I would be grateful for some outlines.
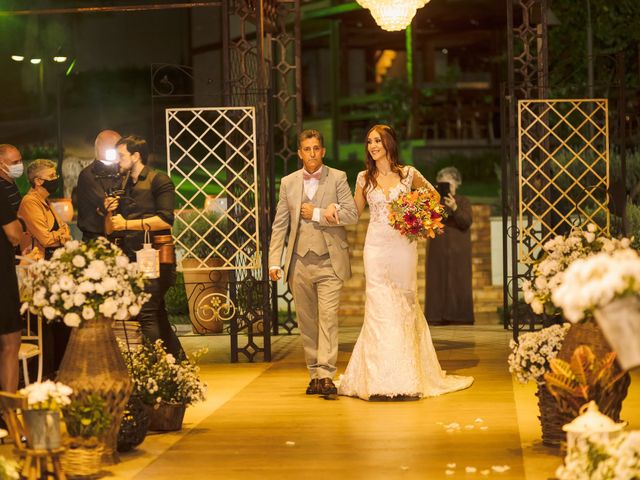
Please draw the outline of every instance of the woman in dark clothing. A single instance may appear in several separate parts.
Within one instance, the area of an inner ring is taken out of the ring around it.
[[[456,192],[462,181],[460,172],[454,167],[447,167],[438,172],[437,181],[449,183],[450,193],[442,199],[448,216],[444,222],[445,226],[443,234],[431,240],[428,246],[425,313],[429,325],[469,325],[474,323],[472,287],[471,241],[470,230],[472,222],[472,210],[469,200]]]

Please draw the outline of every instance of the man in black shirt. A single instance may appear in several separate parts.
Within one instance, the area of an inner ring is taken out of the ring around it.
[[[144,241],[144,231],[149,230],[152,238],[159,235],[170,235],[174,219],[175,197],[175,188],[169,176],[146,165],[148,158],[148,146],[143,138],[131,135],[120,139],[117,143],[117,150],[121,175],[128,179],[122,197],[107,197],[104,202],[105,208],[112,213],[111,224],[116,241],[131,260],[136,261],[135,252],[142,249]],[[162,339],[167,351],[179,359],[184,358],[182,347],[169,322],[164,297],[167,290],[175,281],[175,263],[168,264],[160,263],[160,278],[150,280],[144,290],[152,296],[142,307],[138,318],[143,336],[151,341]]]
[[[23,327],[23,322],[19,311],[20,305],[15,264],[14,248],[20,241],[23,235],[21,227],[16,217],[16,212],[11,206],[5,192],[0,189],[0,251],[0,268],[3,273],[0,277],[0,303],[2,310],[0,317],[0,390],[12,392],[16,391],[18,384],[18,354],[21,341],[21,331]]]
[[[78,178],[76,191],[77,215],[77,226],[83,233],[83,242],[94,238],[105,235],[104,228],[104,200],[113,188],[119,188],[120,180],[116,155],[116,143],[122,136],[113,130],[104,130],[95,139],[95,161],[82,170]]]
[[[24,169],[21,154],[17,148],[8,144],[0,144],[0,188],[4,191],[11,206],[15,212],[17,212],[21,199],[20,193],[16,185],[15,180],[23,175]]]

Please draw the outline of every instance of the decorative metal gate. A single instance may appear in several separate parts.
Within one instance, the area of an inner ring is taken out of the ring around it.
[[[518,228],[520,205],[520,182],[519,178],[517,108],[519,99],[543,99],[547,97],[548,75],[547,29],[548,0],[506,0],[507,14],[507,38],[508,82],[502,87],[501,102],[501,110],[502,166],[501,170],[503,243],[503,298],[504,326],[513,328],[513,336],[517,338],[520,327],[527,323],[533,328],[531,318],[525,315],[519,300],[522,282],[531,276],[531,264],[522,264],[519,260],[519,241],[521,237]]]

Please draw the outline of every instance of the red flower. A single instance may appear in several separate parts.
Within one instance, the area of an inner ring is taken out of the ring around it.
[[[417,220],[416,216],[412,213],[405,213],[403,217],[405,222],[410,225],[414,225]]]

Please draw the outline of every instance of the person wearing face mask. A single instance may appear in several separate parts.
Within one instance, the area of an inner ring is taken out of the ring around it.
[[[8,144],[0,144],[0,187],[6,194],[8,201],[14,212],[17,212],[21,199],[21,195],[16,185],[15,180],[23,175],[24,167],[21,155],[17,148]]]
[[[60,181],[56,171],[56,164],[49,160],[35,160],[28,166],[27,175],[31,188],[21,202],[18,211],[18,217],[24,222],[27,231],[33,238],[34,246],[44,253],[45,258],[49,259],[55,249],[61,246],[71,238],[69,226],[60,219],[49,203],[49,196],[57,191]]]
[[[49,259],[55,250],[71,239],[69,226],[61,220],[49,204],[49,196],[57,191],[60,181],[56,171],[56,164],[49,160],[35,160],[28,165],[27,175],[31,188],[23,198],[18,211],[18,216],[24,223],[28,232],[33,238],[34,246],[44,253],[45,259]],[[70,328],[60,322],[50,324],[48,323],[43,324],[43,374],[48,378],[54,378],[64,354],[70,333]]]
[[[174,219],[175,197],[175,188],[169,176],[163,172],[150,168],[147,163],[149,153],[146,140],[138,136],[130,135],[121,138],[116,145],[121,176],[126,179],[123,196],[117,197],[108,197],[104,199],[104,207],[111,213],[105,231],[113,231],[109,238],[119,245],[130,260],[136,261],[136,251],[143,248],[145,230],[149,231],[152,242],[156,244],[160,237],[170,238]],[[162,339],[166,350],[179,359],[186,358],[179,340],[169,322],[164,297],[169,287],[175,283],[176,273],[175,261],[166,264],[161,260],[159,278],[149,280],[145,287],[145,291],[151,294],[151,298],[143,305],[138,316],[142,335],[151,342]]]
[[[116,149],[116,143],[121,138],[120,134],[112,130],[104,130],[96,137],[94,146],[95,152],[95,160],[80,172],[78,179],[76,190],[77,216],[77,224],[83,235],[82,240],[87,241],[105,235],[104,226],[104,217],[106,213],[104,206],[104,200],[111,190],[120,186]]]

